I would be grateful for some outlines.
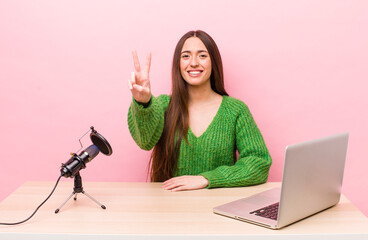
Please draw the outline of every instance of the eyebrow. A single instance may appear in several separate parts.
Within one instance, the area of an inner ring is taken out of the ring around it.
[[[191,53],[191,51],[187,50],[183,51],[182,50],[181,54],[186,53]],[[207,52],[206,53],[208,52],[205,50],[198,50],[197,53]]]

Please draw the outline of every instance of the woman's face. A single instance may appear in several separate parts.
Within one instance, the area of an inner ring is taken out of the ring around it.
[[[209,82],[210,80],[212,66],[211,65],[211,59],[206,47],[201,40],[197,37],[189,37],[185,42],[181,51],[180,66],[181,75],[188,84],[194,86],[200,86]]]

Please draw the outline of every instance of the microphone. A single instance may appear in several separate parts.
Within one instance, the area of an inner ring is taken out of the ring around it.
[[[106,209],[106,207],[93,198],[84,191],[82,185],[82,181],[81,177],[79,173],[80,170],[86,168],[86,164],[96,157],[100,152],[108,156],[112,154],[112,149],[110,145],[106,139],[95,130],[93,126],[90,127],[91,131],[90,138],[93,144],[84,150],[78,155],[75,153],[71,153],[72,157],[65,163],[63,163],[60,170],[61,174],[58,179],[53,189],[46,199],[38,206],[31,216],[24,220],[19,222],[11,223],[0,223],[0,225],[15,225],[23,223],[27,221],[34,216],[39,209],[51,196],[54,192],[62,176],[67,177],[74,177],[74,191],[69,197],[59,208],[55,210],[55,213],[58,213],[59,211],[70,198],[75,194],[74,200],[77,200],[77,193],[82,193],[98,204],[99,204],[102,209]],[[82,148],[83,148],[80,139],[84,137],[89,131],[79,139]]]
[[[73,153],[72,156],[66,163],[62,164],[61,173],[62,176],[67,177],[73,177],[82,169],[86,168],[86,164],[92,160],[92,159],[98,155],[99,151],[98,147],[94,145],[92,145],[80,153],[79,157],[77,154]]]
[[[66,177],[73,177],[78,174],[80,170],[86,168],[86,164],[96,157],[100,152],[108,156],[112,154],[112,149],[110,145],[106,139],[94,129],[93,125],[91,128],[92,131],[90,135],[90,138],[93,144],[84,150],[78,155],[75,153],[71,153],[72,157],[65,163],[63,163],[60,170],[61,176]]]

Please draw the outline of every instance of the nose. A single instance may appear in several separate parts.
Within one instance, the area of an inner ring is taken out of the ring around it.
[[[198,65],[198,59],[196,57],[192,57],[190,62],[190,66],[193,67],[197,67]]]

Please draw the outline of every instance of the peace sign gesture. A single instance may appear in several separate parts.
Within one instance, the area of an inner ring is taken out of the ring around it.
[[[135,70],[137,72],[132,72],[130,78],[128,82],[129,88],[132,93],[133,96],[136,101],[142,103],[147,103],[150,101],[151,95],[150,83],[149,78],[149,74],[151,62],[151,53],[148,54],[146,58],[146,62],[145,66],[143,70],[141,69],[137,53],[136,51],[133,51],[133,58]]]

